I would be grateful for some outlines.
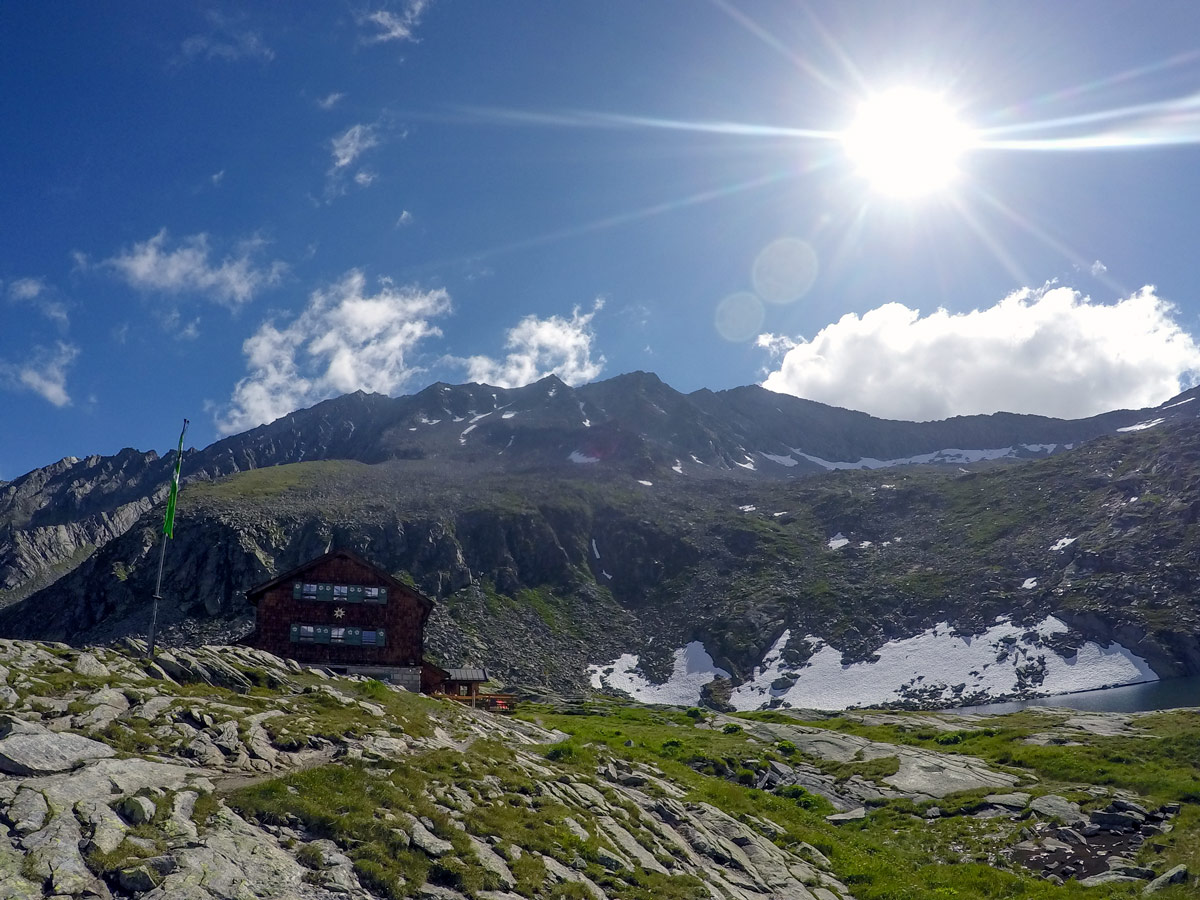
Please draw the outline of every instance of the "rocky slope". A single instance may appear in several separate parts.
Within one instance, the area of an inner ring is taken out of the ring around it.
[[[435,384],[414,395],[395,398],[358,393],[330,400],[186,455],[185,482],[209,480],[252,469],[313,460],[340,459],[376,463],[392,459],[436,461],[439,467],[455,471],[540,472],[546,476],[571,478],[579,468],[596,467],[609,473],[647,478],[654,472],[671,470],[701,479],[770,480],[846,466],[879,466],[914,460],[957,464],[975,459],[1035,458],[1117,430],[1196,416],[1194,389],[1152,410],[1117,411],[1083,420],[1068,421],[1003,413],[923,423],[889,421],[752,387],[680,394],[651,374],[638,372],[573,389],[552,376],[522,388]],[[127,531],[150,506],[161,500],[174,458],[127,450],[110,457],[68,458],[0,485],[0,607],[19,601],[72,569],[92,552]]]
[[[441,660],[484,664],[506,683],[574,692],[588,687],[588,669],[634,653],[636,670],[652,684],[669,678],[683,648],[697,642],[733,685],[753,678],[771,652],[783,655],[770,679],[797,682],[821,660],[820,645],[836,648],[844,665],[875,659],[897,643],[934,632],[964,640],[997,630],[991,655],[939,680],[914,681],[901,695],[920,702],[950,702],[1052,690],[1055,665],[1083,651],[1134,655],[1159,677],[1200,672],[1200,614],[1193,589],[1200,558],[1195,533],[1200,502],[1200,423],[1185,421],[1098,440],[1049,459],[978,469],[927,467],[839,472],[793,480],[693,478],[667,467],[633,474],[577,465],[570,478],[476,470],[468,476],[436,459],[307,462],[255,470],[184,489],[176,540],[170,546],[163,614],[168,644],[227,639],[250,629],[244,590],[335,546],[356,550],[438,599],[428,645]],[[0,613],[0,635],[105,642],[146,631],[157,560],[157,515],[150,513],[63,578]],[[980,665],[1011,669],[1008,685],[988,681]]]
[[[136,642],[122,651],[0,640],[0,890],[0,900],[131,898],[203,900],[265,898],[427,898],[431,900],[659,900],[893,900],[898,897],[1035,898],[1130,896],[1130,891],[1182,898],[1195,892],[1198,713],[1075,717],[1053,710],[1015,717],[870,715],[809,723],[775,714],[736,718],[619,707],[528,708],[508,719],[359,679],[340,678],[245,648],[214,646],[164,652],[151,662]]]

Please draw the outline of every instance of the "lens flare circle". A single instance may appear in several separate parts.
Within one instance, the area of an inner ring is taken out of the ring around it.
[[[958,160],[972,143],[972,132],[957,119],[953,110],[940,95],[902,86],[863,100],[852,124],[841,136],[845,154],[875,191],[892,197],[915,198],[942,190],[952,183],[958,174]]]
[[[757,256],[752,267],[752,281],[756,292],[761,299],[771,304],[787,304],[797,300],[809,291],[818,275],[818,260],[816,252],[808,243],[799,238],[778,238],[765,247]]]
[[[748,341],[757,336],[765,319],[765,309],[759,297],[747,291],[732,294],[721,300],[715,311],[714,324],[719,336],[732,343],[740,343]]]

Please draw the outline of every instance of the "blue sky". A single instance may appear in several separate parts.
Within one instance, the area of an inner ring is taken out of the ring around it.
[[[0,396],[0,479],[66,456],[172,446],[183,416],[193,420],[188,443],[199,445],[349,389],[409,393],[437,380],[520,384],[552,371],[575,383],[645,368],[683,391],[754,383],[892,417],[923,418],[1006,409],[1068,416],[1162,402],[1200,370],[1200,255],[1195,252],[1200,141],[1200,7],[1190,3],[827,3],[623,2],[510,4],[445,0],[363,3],[337,4],[6,4],[0,16]],[[974,136],[948,187],[914,199],[882,193],[843,152],[842,137],[864,100],[906,86],[940,97]]]

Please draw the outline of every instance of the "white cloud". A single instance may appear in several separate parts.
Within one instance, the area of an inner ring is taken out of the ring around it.
[[[395,227],[399,228],[411,225],[414,220],[414,218],[411,212],[407,210],[403,210],[397,220]]]
[[[316,100],[317,106],[323,110],[332,110],[346,95],[341,92],[332,92]]]
[[[175,249],[167,249],[167,232],[165,227],[154,236],[102,263],[113,269],[131,286],[143,291],[156,291],[172,294],[195,293],[232,307],[249,302],[257,293],[280,282],[287,268],[280,260],[259,266],[254,259],[263,245],[261,241],[242,242],[233,254],[225,256],[219,263],[211,261],[208,236],[203,233],[184,238]]]
[[[66,304],[54,298],[54,292],[41,278],[23,277],[8,284],[7,291],[10,301],[33,305],[46,317],[65,329],[70,324]]]
[[[381,143],[376,125],[359,123],[354,125],[330,140],[332,163],[326,174],[325,199],[328,203],[344,193],[349,169],[363,154]],[[376,172],[361,167],[353,176],[353,181],[361,187],[368,187],[376,178]]]
[[[1101,261],[1097,259],[1090,265],[1090,272],[1093,276],[1098,277],[1106,273],[1107,271],[1107,266]]]
[[[37,297],[46,290],[46,284],[40,279],[27,277],[18,279],[9,284],[8,289],[10,297],[19,300],[30,300]]]
[[[220,433],[229,434],[271,421],[294,410],[332,396],[359,390],[387,393],[397,392],[423,370],[411,360],[421,341],[442,335],[432,320],[451,311],[451,300],[445,289],[423,291],[413,286],[398,288],[384,278],[373,295],[361,270],[351,270],[339,282],[313,293],[306,308],[291,323],[282,326],[267,320],[242,344],[250,373],[236,384],[229,406],[215,420]]]
[[[1153,406],[1183,388],[1200,369],[1200,346],[1174,319],[1174,308],[1148,285],[1129,297],[1104,305],[1065,287],[1015,291],[992,307],[959,314],[940,309],[926,316],[899,303],[888,303],[862,315],[847,314],[809,340],[799,339],[791,346],[774,335],[760,335],[759,345],[782,355],[778,368],[767,375],[764,388],[886,417],[922,421],[957,415],[1006,411],[1080,418],[1116,408]]]
[[[79,353],[79,349],[74,345],[60,341],[52,348],[34,346],[23,362],[18,364],[0,363],[0,378],[11,386],[31,390],[55,406],[62,407],[70,404],[71,400],[66,388],[67,370]]]
[[[361,123],[354,125],[331,140],[333,169],[341,169],[352,164],[361,154],[379,144],[375,126]]]
[[[222,169],[210,176],[211,182],[214,186],[219,186],[223,180],[227,170]]]
[[[387,10],[380,10],[362,17],[361,23],[375,27],[376,31],[365,39],[367,43],[377,43],[395,41],[414,41],[414,29],[419,24],[421,16],[428,5],[428,0],[407,0],[398,14]]]
[[[606,361],[603,356],[592,357],[595,336],[590,324],[596,313],[603,307],[603,300],[597,299],[590,313],[582,314],[576,306],[570,319],[555,315],[544,319],[529,314],[507,333],[505,347],[510,351],[503,361],[484,356],[473,356],[457,362],[466,366],[468,380],[503,387],[518,387],[534,382],[549,374],[555,374],[569,385],[581,384],[596,378],[601,372]]]

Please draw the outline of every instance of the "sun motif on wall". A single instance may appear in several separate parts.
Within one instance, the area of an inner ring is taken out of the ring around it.
[[[334,617],[338,619],[344,618],[345,614],[345,610],[341,607],[337,607],[334,611]]]

